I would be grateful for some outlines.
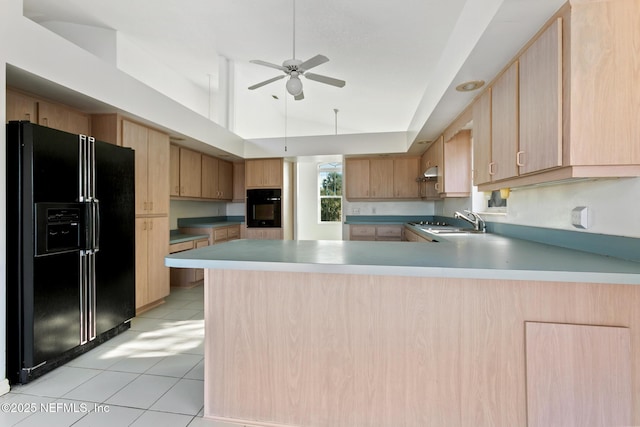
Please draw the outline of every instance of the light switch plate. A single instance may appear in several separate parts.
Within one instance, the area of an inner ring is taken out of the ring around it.
[[[583,229],[587,229],[589,226],[589,221],[588,208],[584,206],[580,206],[573,209],[571,213],[571,222],[574,227]]]

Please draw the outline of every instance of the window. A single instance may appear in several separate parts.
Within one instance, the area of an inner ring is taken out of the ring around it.
[[[323,163],[318,165],[319,210],[319,223],[341,222],[342,218],[342,163]]]

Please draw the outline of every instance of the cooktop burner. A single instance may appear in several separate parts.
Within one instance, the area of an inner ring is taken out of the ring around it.
[[[409,222],[410,225],[427,225],[444,226],[448,226],[449,224],[444,221],[421,221],[417,222]]]

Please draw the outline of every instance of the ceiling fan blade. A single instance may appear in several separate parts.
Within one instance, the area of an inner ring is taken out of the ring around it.
[[[295,96],[294,98],[296,101],[303,100],[304,98],[304,94],[302,91],[300,94]]]
[[[281,75],[270,79],[256,84],[251,86],[247,89],[252,90],[253,90],[261,87],[268,84],[273,82],[284,78],[285,76],[286,75]]]
[[[250,60],[249,62],[260,65],[266,66],[272,68],[273,68],[286,72],[290,71],[289,70],[283,66],[275,64],[260,60]]]
[[[304,70],[308,70],[312,68],[327,62],[330,60],[325,56],[323,55],[317,55],[305,61],[298,66],[299,69]]]
[[[308,79],[331,85],[338,87],[344,87],[346,83],[345,81],[325,76],[312,73],[304,73],[303,75]]]

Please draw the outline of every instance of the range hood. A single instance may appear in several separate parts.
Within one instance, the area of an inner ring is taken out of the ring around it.
[[[438,168],[437,166],[433,166],[424,171],[423,175],[418,177],[415,181],[422,182],[436,180],[438,175]]]

